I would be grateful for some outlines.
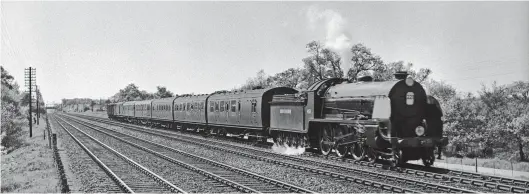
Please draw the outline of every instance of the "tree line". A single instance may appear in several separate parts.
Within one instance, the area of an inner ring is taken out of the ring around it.
[[[413,69],[413,63],[406,64],[402,61],[390,62],[384,62],[381,57],[371,52],[371,49],[362,44],[356,44],[351,47],[350,52],[351,58],[344,60],[337,53],[326,47],[319,41],[313,41],[305,45],[308,55],[301,60],[303,67],[291,68],[273,75],[268,75],[262,70],[258,71],[256,76],[250,78],[240,87],[234,88],[233,90],[260,88],[283,86],[295,88],[302,90],[307,88],[312,84],[319,81],[331,78],[345,78],[354,83],[360,76],[369,76],[373,77],[374,81],[383,81],[392,80],[396,71],[406,70],[417,82],[425,82],[432,72],[429,68],[422,68],[417,71]],[[344,64],[351,67],[345,71],[342,67]]]
[[[29,93],[20,91],[20,87],[13,76],[2,66],[0,66],[1,72],[1,148],[2,152],[6,152],[8,153],[22,146],[23,142],[20,137],[23,133],[22,128],[28,125],[29,113],[29,101],[30,97]],[[33,115],[38,110],[42,115],[46,113],[44,105],[44,101],[40,92],[41,91],[37,91],[36,99],[37,97],[39,100],[39,109],[33,104],[32,108]]]

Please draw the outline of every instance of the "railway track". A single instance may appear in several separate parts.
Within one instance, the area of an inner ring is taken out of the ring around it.
[[[386,165],[376,163],[372,163],[344,158],[332,157],[331,155],[328,159],[351,163],[361,166],[373,168],[382,168],[415,176],[433,179],[447,183],[462,185],[469,185],[469,187],[474,187],[487,192],[506,192],[525,193],[529,192],[529,181],[524,180],[492,176],[475,173],[453,170],[434,168],[421,170],[408,168],[390,168]],[[266,154],[275,157],[285,158],[296,161],[305,160],[299,157],[287,156],[271,152],[235,145],[225,143],[211,140],[205,140],[197,137],[197,140],[218,145],[223,145],[234,148],[260,152],[260,154]],[[133,125],[116,122],[96,117],[86,116],[81,116],[81,117],[93,119],[109,124],[135,128],[141,130],[145,130],[144,128]],[[159,130],[156,132],[168,135],[180,135],[176,133]],[[322,155],[310,154],[305,154],[311,157],[318,158],[322,158]],[[443,171],[443,173],[430,172],[432,171]],[[160,134],[150,133],[153,134],[158,135]]]
[[[171,139],[194,144],[242,156],[279,165],[298,169],[319,174],[324,174],[334,178],[347,180],[383,189],[394,192],[415,192],[419,191],[424,192],[475,192],[472,190],[465,189],[425,182],[420,180],[374,172],[344,167],[336,165],[312,161],[290,156],[281,155],[276,153],[247,148],[215,141],[192,137],[194,140],[189,140],[185,138],[174,137],[175,133],[162,132],[166,135],[171,135]],[[142,132],[160,136],[160,134],[141,128],[136,129]],[[405,185],[405,188],[394,186],[395,185]],[[223,147],[229,147],[233,149],[221,148]],[[280,158],[286,161],[277,160],[279,158]],[[244,150],[244,152],[240,152],[240,150]]]
[[[514,192],[529,193],[529,180],[525,180],[505,177],[488,175],[470,172],[455,170],[438,168],[434,167],[427,168],[423,166],[407,164],[408,168],[392,168],[388,165],[377,163],[373,163],[362,161],[357,161],[352,159],[333,156],[324,156],[314,153],[308,152],[302,156],[306,156],[316,158],[326,158],[326,159],[349,163],[374,168],[382,168],[394,171],[397,171],[408,174],[413,175],[429,177],[434,177],[440,180],[447,180],[452,182],[456,182],[464,184],[483,186],[491,189],[496,188],[501,191],[508,192]],[[140,126],[112,121],[107,118],[76,114],[76,116],[88,119],[95,119],[104,123],[129,127],[137,127],[140,129],[145,129]],[[163,133],[174,135],[178,134],[173,132],[168,132],[165,130],[157,130]],[[220,137],[219,140],[234,141],[230,138],[224,138]],[[247,145],[251,145],[248,142],[237,140],[238,143],[244,143]],[[257,147],[265,147],[267,146],[260,145]],[[247,149],[245,146],[241,148]]]
[[[96,131],[133,146],[137,148],[155,155],[166,160],[198,173],[225,185],[232,187],[238,191],[242,192],[261,193],[290,193],[294,192],[299,193],[315,193],[312,191],[305,189],[283,182],[272,179],[230,166],[202,157],[195,155],[160,144],[148,141],[128,135],[124,134],[99,126],[84,121],[74,120],[78,124]]]
[[[61,128],[67,132],[74,140],[98,165],[115,183],[107,183],[116,186],[111,188],[108,192],[112,191],[117,192],[131,193],[136,192],[167,192],[186,193],[185,191],[179,188],[132,160],[125,156],[98,140],[79,129],[76,129],[71,131],[55,118],[54,118]]]

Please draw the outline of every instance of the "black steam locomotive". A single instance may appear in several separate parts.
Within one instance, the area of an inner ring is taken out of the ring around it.
[[[378,159],[387,159],[398,165],[410,160],[422,159],[424,165],[431,166],[435,160],[435,149],[447,145],[448,139],[443,136],[442,111],[438,102],[434,97],[427,95],[423,87],[404,72],[395,74],[396,81],[375,82],[369,77],[360,78],[357,83],[349,83],[346,79],[334,78],[315,83],[306,90],[302,92],[286,87],[220,93],[110,104],[107,108],[109,118],[127,122],[200,132],[209,134],[247,137],[251,139],[265,141],[270,137],[279,145],[317,149],[324,155],[328,155],[333,150],[339,157],[351,154],[354,159],[374,161]]]

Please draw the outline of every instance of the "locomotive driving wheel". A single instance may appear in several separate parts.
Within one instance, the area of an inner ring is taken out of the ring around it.
[[[335,152],[338,157],[345,157],[347,154],[349,150],[347,145],[337,145],[335,149]],[[339,137],[346,134],[347,133],[347,129],[341,128],[342,127],[332,130],[335,131],[335,137]],[[344,140],[340,141],[343,142]]]
[[[322,155],[327,156],[331,151],[333,146],[329,143],[332,142],[332,129],[330,125],[324,125],[320,136],[320,151]]]
[[[374,148],[369,148],[365,151],[367,151],[366,155],[367,157],[367,161],[371,163],[374,163],[378,157],[378,155],[375,149],[374,151]]]
[[[364,159],[366,155],[366,148],[363,144],[359,142],[354,142],[350,147],[350,152],[354,160],[360,161]]]

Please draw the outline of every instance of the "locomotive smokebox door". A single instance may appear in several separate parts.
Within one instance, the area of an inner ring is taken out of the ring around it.
[[[276,95],[270,103],[271,107],[271,116],[270,131],[278,131],[301,132],[305,132],[304,104],[304,100],[296,98],[294,95]]]

